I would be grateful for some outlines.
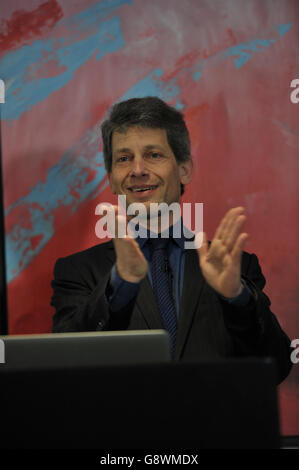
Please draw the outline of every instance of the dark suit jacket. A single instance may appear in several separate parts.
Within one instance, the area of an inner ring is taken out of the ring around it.
[[[174,360],[187,361],[214,359],[226,357],[272,357],[276,359],[278,375],[277,382],[282,381],[288,374],[292,365],[290,359],[290,340],[282,330],[275,316],[270,310],[270,300],[262,291],[265,284],[265,279],[261,271],[256,255],[244,252],[242,258],[242,275],[253,293],[252,298],[247,306],[239,307],[230,304],[219,296],[204,280],[199,264],[197,252],[191,249],[186,251],[183,290],[178,324],[176,350]],[[156,301],[147,276],[141,283],[138,296],[124,309],[116,313],[110,311],[106,295],[106,289],[109,282],[111,269],[115,261],[115,253],[112,240],[64,258],[58,259],[55,266],[52,284],[54,292],[51,303],[56,310],[53,320],[53,332],[72,332],[102,330],[118,330],[159,329],[163,328]]]

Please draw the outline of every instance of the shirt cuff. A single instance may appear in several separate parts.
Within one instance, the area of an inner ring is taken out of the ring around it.
[[[244,306],[248,305],[253,295],[245,280],[241,277],[241,281],[243,285],[243,289],[239,295],[233,298],[228,298],[223,296],[219,294],[220,297],[224,300],[230,304],[237,306]]]
[[[111,311],[116,312],[127,306],[132,299],[137,296],[140,286],[140,282],[136,283],[127,281],[121,278],[118,274],[116,268],[115,263],[112,268],[111,273],[110,280],[107,293],[107,297]]]

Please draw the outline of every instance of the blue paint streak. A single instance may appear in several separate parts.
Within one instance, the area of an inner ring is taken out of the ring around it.
[[[124,41],[122,36],[119,17],[115,17],[103,22],[102,20],[115,9],[125,4],[131,4],[131,0],[105,0],[78,14],[68,20],[62,20],[56,24],[56,27],[63,22],[70,29],[70,38],[67,45],[66,38],[42,40],[34,41],[32,45],[23,47],[18,50],[6,54],[0,62],[0,75],[8,85],[6,92],[6,102],[2,109],[2,118],[10,120],[19,118],[24,112],[45,99],[54,92],[62,88],[75,77],[75,72],[94,55],[97,62],[107,54],[115,52],[124,46]],[[36,74],[51,61],[55,61],[57,75],[43,78],[36,78]]]
[[[198,71],[194,73],[193,76],[194,81],[198,81],[199,80],[201,76],[201,72],[199,71]]]
[[[276,28],[278,32],[280,35],[281,36],[285,35],[291,28],[292,27],[292,23],[287,23],[289,24],[281,24],[276,26]]]
[[[240,56],[233,60],[237,68],[240,68],[251,59],[253,53],[259,51],[264,50],[265,47],[268,47],[276,41],[274,39],[266,40],[262,40],[256,39],[258,40],[250,41],[249,45],[241,43],[228,49],[225,54],[223,58],[238,56]],[[257,47],[260,45],[262,47]]]
[[[162,69],[156,69],[144,78],[139,81],[122,96],[119,101],[123,101],[132,98],[140,98],[148,96],[155,96],[160,98],[169,103],[173,103],[171,104],[178,109],[183,109],[184,105],[180,102],[179,97],[181,91],[179,87],[176,83],[175,79],[167,83],[161,79],[164,73]]]
[[[96,3],[89,8],[80,12],[72,17],[71,21],[72,29],[76,29],[81,32],[83,28],[87,29],[93,26],[100,20],[104,19],[116,9],[121,7],[126,4],[131,5],[133,4],[132,0],[103,0]],[[60,20],[61,23],[64,20]]]
[[[7,281],[11,281],[38,255],[54,234],[54,211],[62,206],[70,206],[73,213],[77,210],[80,204],[89,197],[96,197],[96,191],[106,174],[103,163],[103,157],[102,152],[97,152],[90,161],[82,155],[76,156],[76,148],[65,153],[59,163],[49,170],[45,183],[38,183],[26,197],[20,199],[7,210],[6,216],[15,208],[22,207],[29,212],[28,220],[30,226],[26,229],[20,224],[16,224],[11,231],[6,234]],[[33,236],[42,236],[36,247],[32,248],[30,240]],[[86,183],[90,170],[96,170],[95,178]]]
[[[8,87],[6,95],[6,102],[4,106],[2,115],[4,119],[10,120],[19,118],[26,110],[30,110],[31,107],[44,100],[52,93],[62,88],[75,76],[75,72],[96,53],[96,60],[100,60],[105,55],[119,50],[124,44],[120,29],[119,18],[115,17],[102,24],[97,33],[84,40],[76,42],[69,46],[65,47],[60,47],[57,51],[53,52],[55,40],[51,39],[47,41],[36,41],[30,46],[26,46],[4,57],[0,64],[1,68],[4,72],[2,75],[5,81],[13,80],[12,84]],[[52,77],[40,78],[35,79],[34,74],[45,64],[52,60],[58,61],[58,67],[63,67],[63,71],[57,75]],[[46,53],[50,54],[46,58],[42,58],[42,53]],[[20,70],[26,71],[19,76]],[[30,74],[27,72],[31,67]]]
[[[253,40],[248,43],[241,43],[234,46],[230,47],[223,51],[218,53],[211,57],[202,61],[193,68],[192,77],[194,81],[198,82],[202,75],[202,71],[206,66],[214,63],[218,63],[218,61],[226,60],[227,58],[232,57],[235,65],[238,70],[247,63],[253,56],[253,54],[264,50],[269,47],[273,44],[291,29],[292,25],[291,23],[286,24],[282,24],[275,27],[275,33],[278,32],[280,37],[268,39],[257,39]]]

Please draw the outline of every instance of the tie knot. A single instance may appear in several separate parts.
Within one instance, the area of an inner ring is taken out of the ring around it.
[[[149,238],[148,243],[151,251],[161,250],[166,249],[169,242],[169,238],[164,238],[158,237],[160,238]]]

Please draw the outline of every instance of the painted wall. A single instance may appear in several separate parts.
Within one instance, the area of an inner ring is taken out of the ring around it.
[[[53,311],[49,304],[52,293],[50,285],[55,259],[99,243],[93,230],[97,219],[93,212],[98,202],[113,201],[104,171],[99,128],[108,107],[114,102],[136,96],[157,95],[184,112],[191,134],[195,173],[194,180],[186,190],[184,201],[204,202],[204,227],[211,239],[221,217],[231,206],[246,206],[248,218],[246,229],[250,235],[246,250],[258,254],[267,282],[265,290],[272,300],[272,309],[290,338],[299,338],[298,303],[298,225],[296,221],[298,198],[299,105],[290,101],[290,82],[299,76],[299,2],[295,0],[150,0],[12,0],[1,3],[0,44],[0,76],[6,84],[6,103],[2,106],[3,165],[5,193],[8,291],[10,333],[50,332]],[[299,434],[299,365],[295,365],[289,377],[279,388],[283,434]]]

